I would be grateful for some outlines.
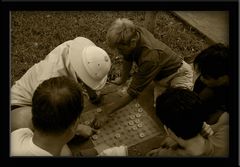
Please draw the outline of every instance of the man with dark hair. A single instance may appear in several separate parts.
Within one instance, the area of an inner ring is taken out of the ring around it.
[[[101,102],[100,98],[101,96],[97,95],[97,91],[103,88],[106,83],[110,69],[111,65],[111,61],[109,56],[106,51],[101,48],[97,46],[90,40],[86,38],[82,37],[76,37],[75,39],[66,41],[55,48],[47,55],[45,59],[37,63],[30,68],[11,88],[11,131],[19,128],[28,127],[32,128],[31,115],[31,109],[33,93],[38,86],[40,84],[45,80],[54,77],[66,76],[72,79],[84,88],[86,88],[87,95],[92,103],[96,104]]]
[[[189,90],[181,88],[170,88],[165,91],[162,95],[158,96],[156,103],[156,113],[159,118],[162,122],[167,133],[168,137],[172,138],[176,143],[177,141],[178,146],[174,148],[165,148],[161,147],[157,149],[151,151],[146,155],[151,156],[228,156],[228,113],[225,112],[218,120],[217,123],[211,126],[214,132],[214,134],[205,138],[200,134],[202,127],[204,123],[204,118],[202,112],[204,110],[204,106],[202,106],[200,98],[193,92]]]
[[[219,44],[215,44],[205,49],[200,53],[198,55],[194,60],[194,66],[198,72],[200,72],[202,77],[206,79],[209,77],[216,79],[225,75],[229,75],[229,70],[228,66],[229,60],[229,49],[225,46],[223,44],[217,43]]]
[[[34,131],[28,128],[23,128],[15,130],[11,134],[11,156],[50,156],[71,155],[70,151],[66,144],[73,138],[76,132],[78,126],[79,120],[80,115],[83,109],[83,98],[80,87],[78,85],[74,80],[71,80],[66,77],[55,77],[47,80],[41,83],[37,88],[33,95],[32,104],[32,122],[34,127]]]
[[[11,156],[71,156],[72,154],[70,150],[66,144],[78,133],[79,129],[79,119],[84,107],[82,93],[81,88],[75,81],[70,79],[66,77],[55,77],[44,81],[37,87],[33,95],[32,102],[32,123],[34,127],[34,131],[28,128],[21,128],[16,130],[11,133]],[[89,156],[127,156],[127,147],[123,145],[118,147],[110,147],[104,143],[93,148],[79,151],[82,153],[87,151],[90,153]],[[79,154],[83,156],[85,154]]]
[[[225,111],[229,111],[229,102],[228,104],[229,97],[230,71],[229,51],[228,47],[224,46],[224,45],[219,43],[209,47],[204,50],[195,58],[194,63],[194,67],[197,78],[194,87],[193,91],[197,93],[200,97],[206,107],[205,113],[206,115],[207,123],[211,124],[215,123],[220,115]]]

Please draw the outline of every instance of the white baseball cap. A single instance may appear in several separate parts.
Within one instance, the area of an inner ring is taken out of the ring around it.
[[[97,47],[94,43],[87,39],[82,37],[74,39],[69,49],[69,54],[70,62],[73,67],[74,70],[79,78],[88,86],[94,90],[98,90],[103,88],[106,83],[107,79],[107,76],[110,70],[111,66],[111,61],[108,55],[104,50],[99,47]]]

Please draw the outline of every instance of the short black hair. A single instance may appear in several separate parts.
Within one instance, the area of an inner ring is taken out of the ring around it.
[[[194,60],[193,65],[194,63],[194,68],[204,77],[208,76],[216,79],[221,76],[225,75],[229,75],[229,52],[229,48],[220,43],[217,43],[205,49],[198,54]]]
[[[187,89],[181,88],[168,88],[163,94],[157,97],[156,104],[156,114],[163,124],[164,124],[174,132],[177,136],[182,138],[185,139],[189,139],[196,136],[201,131],[203,123],[203,120],[202,107],[200,99],[195,93]]]
[[[63,132],[73,124],[77,119],[80,115],[83,109],[83,98],[81,89],[79,85],[74,81],[66,77],[57,77],[46,80],[39,85],[35,91],[32,100],[32,121],[34,128],[44,133],[51,133],[58,134]]]

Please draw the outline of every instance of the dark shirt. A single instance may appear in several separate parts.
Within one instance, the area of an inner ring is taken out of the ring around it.
[[[212,157],[210,156],[219,157],[225,157],[229,155],[229,114],[225,112],[220,117],[215,124],[211,126],[214,132],[215,133],[207,138],[204,138],[204,141],[201,154],[197,155],[197,156],[206,157]],[[146,156],[169,157],[191,157],[195,156],[191,151],[185,148],[179,147],[175,149],[171,148],[165,148],[159,147],[161,148],[155,149],[147,153]]]
[[[138,67],[138,71],[133,77],[133,79],[128,89],[128,94],[134,98],[140,94],[148,84],[155,80],[160,80],[176,72],[182,63],[182,58],[174,52],[166,45],[162,42],[153,37],[151,33],[144,28],[139,27],[138,32],[140,35],[140,39],[134,52],[130,55],[125,55],[124,58],[127,61],[135,62]]]
[[[200,79],[200,75],[195,82],[193,91],[197,93],[202,101],[205,108],[204,112],[206,120],[215,120],[218,118],[212,118],[218,116],[218,112],[220,113],[226,111],[228,112],[229,110],[229,86],[222,86],[211,88],[206,86]]]

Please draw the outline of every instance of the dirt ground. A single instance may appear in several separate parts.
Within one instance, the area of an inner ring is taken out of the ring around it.
[[[120,62],[117,54],[108,48],[105,42],[105,37],[107,30],[110,25],[116,18],[123,17],[131,19],[135,24],[143,26],[145,11],[12,11],[11,14],[11,86],[17,80],[34,64],[45,58],[46,55],[57,46],[65,41],[73,39],[78,36],[82,36],[90,39],[97,45],[103,48],[110,54],[113,64],[109,78],[110,79],[114,79],[119,73],[119,66]],[[181,20],[177,19],[171,12],[162,11],[158,11],[156,18],[156,22],[155,26],[154,35],[165,43],[176,52],[182,55],[189,64],[198,53],[209,45],[208,41],[200,34],[196,30],[189,26],[184,24]]]

